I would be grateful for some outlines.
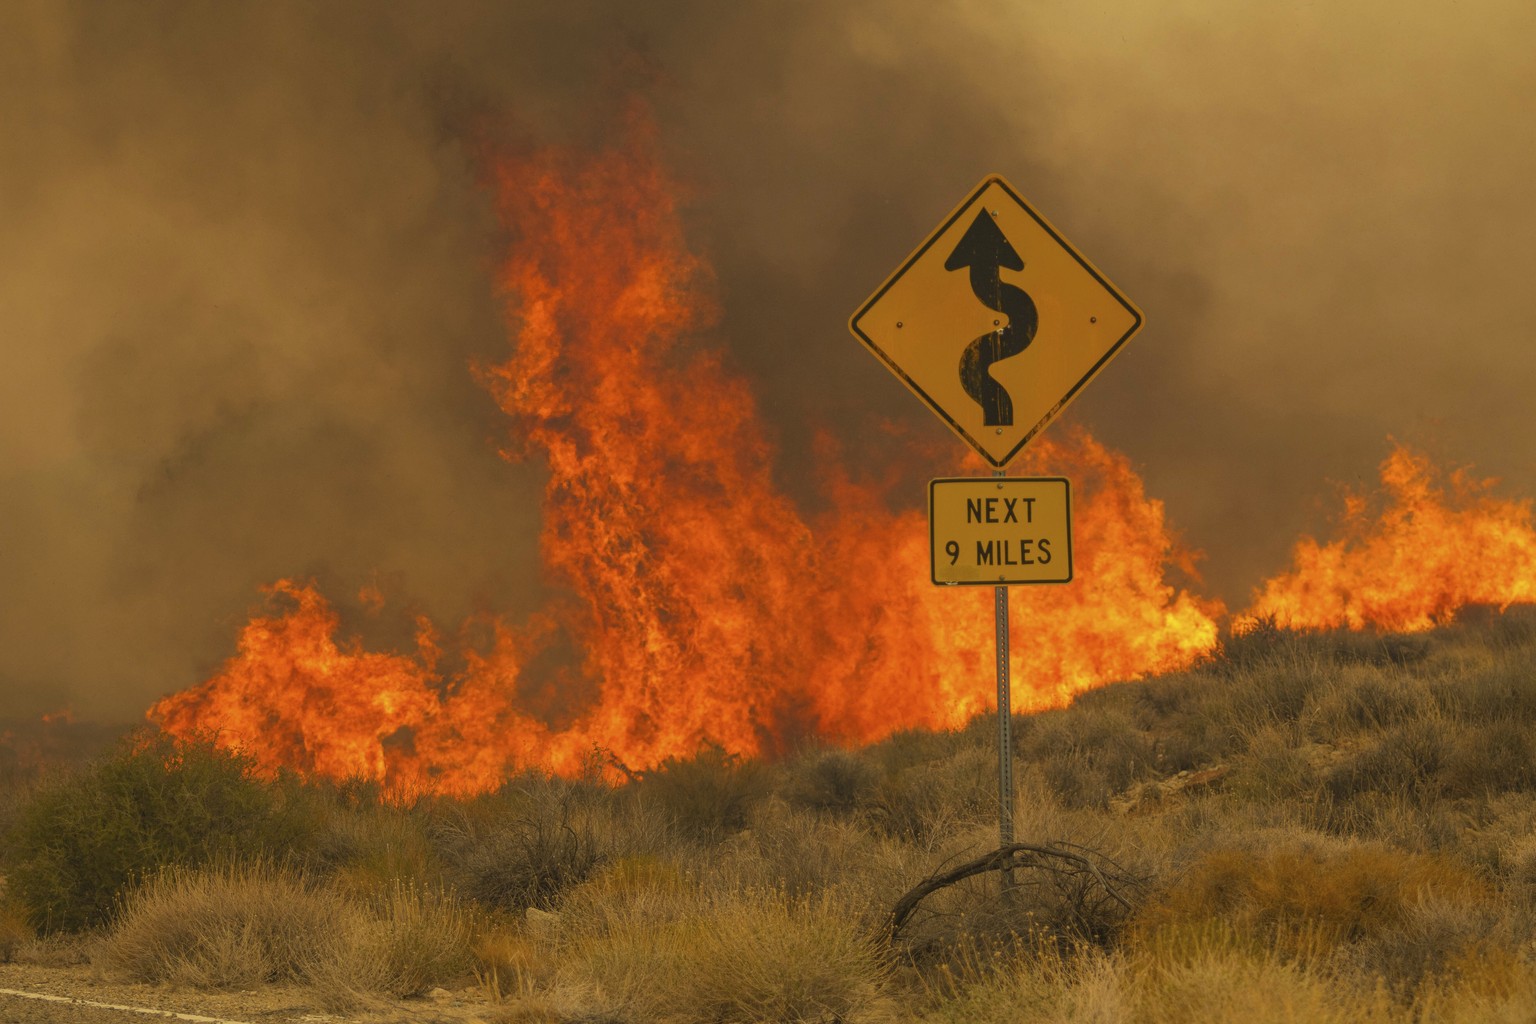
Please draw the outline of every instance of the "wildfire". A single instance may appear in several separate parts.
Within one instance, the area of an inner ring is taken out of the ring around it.
[[[1356,494],[1346,497],[1340,538],[1323,545],[1308,536],[1295,545],[1292,570],[1267,581],[1239,626],[1267,617],[1288,628],[1375,628],[1398,632],[1421,631],[1449,621],[1460,608],[1473,603],[1503,607],[1536,600],[1536,538],[1530,501],[1501,499],[1489,492],[1498,481],[1473,477],[1465,470],[1453,471],[1446,483],[1425,456],[1399,445],[1380,465],[1381,493],[1370,499]]]
[[[954,727],[992,706],[992,592],[936,588],[927,582],[926,519],[907,494],[897,503],[884,485],[851,479],[828,442],[821,475],[831,511],[809,518],[774,482],[775,455],[749,385],[704,338],[715,322],[710,269],[684,242],[675,199],[681,191],[656,159],[652,124],[637,107],[614,149],[592,156],[557,147],[497,164],[493,179],[500,214],[515,241],[500,274],[515,344],[511,359],[476,371],[511,420],[512,458],[541,458],[549,469],[540,542],[546,573],[564,596],[525,624],[491,620],[446,639],[423,620],[411,653],[371,652],[341,634],[339,615],[312,585],[284,580],[268,589],[272,608],[242,629],[237,653],[207,682],[157,703],[149,716],[174,735],[208,734],[250,755],[267,770],[379,781],[399,792],[481,793],[525,766],[572,773],[597,748],[638,769],[693,752],[707,739],[740,754],[775,753],[811,736],[844,743],[868,743],[905,727]],[[1184,666],[1216,645],[1218,608],[1167,582],[1166,570],[1184,559],[1127,460],[1078,431],[1032,447],[1026,469],[1072,477],[1077,581],[1069,586],[1014,589],[1012,637],[1016,709],[1057,707],[1085,688]],[[580,652],[579,663],[530,671],[534,657],[559,646]],[[363,603],[376,608],[383,595],[365,587]]]

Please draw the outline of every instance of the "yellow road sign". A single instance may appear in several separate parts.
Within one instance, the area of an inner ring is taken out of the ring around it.
[[[999,585],[1070,582],[1072,573],[1069,481],[1063,478],[969,477],[930,480],[929,510],[932,581],[944,585]]]
[[[995,467],[1003,467],[1078,394],[1143,324],[1142,313],[1000,177],[990,175],[932,233],[849,320],[852,332],[968,443]]]

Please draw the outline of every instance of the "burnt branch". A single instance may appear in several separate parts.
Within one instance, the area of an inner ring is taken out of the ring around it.
[[[1084,878],[1092,880],[1108,899],[1118,904],[1128,913],[1135,909],[1125,892],[1141,890],[1141,881],[1112,861],[1087,848],[1068,843],[1053,845],[1015,843],[1003,846],[978,858],[925,878],[901,897],[893,907],[890,919],[890,936],[895,938],[922,900],[938,890],[985,872],[1030,869],[1043,871],[1060,878]],[[1107,873],[1098,861],[1102,861],[1110,867]]]

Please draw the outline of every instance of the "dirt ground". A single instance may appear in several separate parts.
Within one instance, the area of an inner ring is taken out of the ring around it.
[[[252,991],[207,992],[114,981],[89,965],[51,966],[0,963],[0,1024],[144,1024],[149,1021],[210,1019],[231,1024],[488,1024],[505,1019],[482,989],[436,990],[431,996],[401,1001],[387,1001],[346,1011],[326,1010],[308,989],[286,986],[271,986]],[[67,1001],[43,999],[35,996],[58,996]]]

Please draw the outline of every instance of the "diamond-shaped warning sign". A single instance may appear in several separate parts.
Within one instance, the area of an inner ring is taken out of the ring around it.
[[[1142,313],[999,176],[986,178],[849,320],[852,332],[946,422],[995,467],[1003,467],[1068,404],[1142,326]]]

